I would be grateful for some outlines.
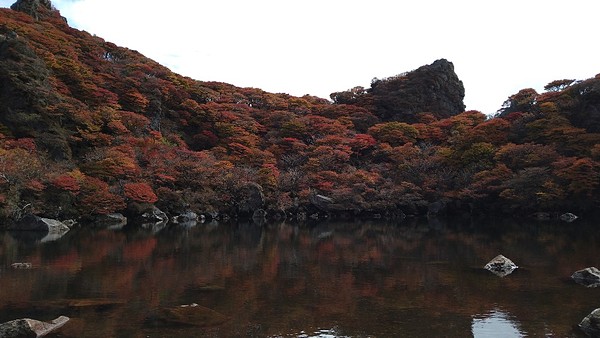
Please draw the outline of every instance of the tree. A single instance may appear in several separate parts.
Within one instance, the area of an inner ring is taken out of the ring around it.
[[[561,80],[556,80],[552,81],[546,85],[544,86],[544,90],[549,91],[556,92],[561,91],[565,89],[575,82],[575,80],[573,79],[563,79]]]

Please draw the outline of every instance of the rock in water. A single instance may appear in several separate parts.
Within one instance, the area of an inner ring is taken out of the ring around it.
[[[598,308],[593,311],[580,322],[579,327],[586,334],[591,337],[600,337],[600,308]]]
[[[485,265],[484,268],[497,275],[501,277],[508,275],[519,267],[509,259],[502,255],[498,255]]]
[[[574,221],[579,217],[571,213],[565,213],[560,216],[560,218],[562,221],[569,222],[569,223]]]
[[[19,319],[0,324],[0,337],[7,338],[32,338],[43,337],[52,332],[58,329],[68,322],[69,318],[65,316],[61,316],[49,322],[43,322],[27,318],[23,319]]]
[[[150,315],[146,320],[146,323],[155,326],[185,326],[208,327],[217,326],[224,323],[230,319],[224,315],[213,310],[194,303],[189,305],[182,305],[177,307],[163,308]]]
[[[576,282],[587,287],[596,287],[600,286],[600,270],[595,267],[590,267],[577,271],[572,274],[571,278]]]

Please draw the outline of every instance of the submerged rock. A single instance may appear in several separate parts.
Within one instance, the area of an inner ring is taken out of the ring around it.
[[[579,323],[579,328],[586,334],[591,337],[600,337],[600,307],[594,310]]]
[[[569,223],[574,221],[579,217],[571,213],[565,213],[560,216],[560,218],[562,221],[569,222]]]
[[[27,318],[23,319],[19,319],[0,324],[0,337],[7,338],[26,338],[33,337],[31,338],[43,337],[52,332],[57,330],[69,321],[69,318],[65,316],[61,316],[49,322],[43,322]]]
[[[590,267],[574,272],[571,277],[576,283],[583,285],[587,287],[596,287],[600,286],[600,270],[595,267]]]
[[[498,255],[485,265],[484,268],[498,276],[503,277],[508,275],[512,273],[512,272],[519,267],[509,259],[502,255]]]
[[[230,319],[222,314],[211,309],[193,303],[188,305],[183,305],[175,307],[163,308],[158,310],[146,318],[146,323],[155,326],[186,326],[207,327],[216,326],[224,323]]]
[[[26,262],[27,263],[18,262],[16,263],[11,264],[11,267],[14,269],[21,269],[25,270],[32,269],[33,266],[32,263]]]

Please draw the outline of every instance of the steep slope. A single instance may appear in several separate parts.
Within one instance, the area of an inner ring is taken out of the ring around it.
[[[462,112],[464,90],[449,61],[440,60],[411,72],[374,82],[369,90],[359,88],[332,94],[333,102],[312,96],[296,97],[216,82],[201,82],[178,75],[138,53],[69,27],[47,0],[19,0],[13,9],[0,9],[0,217],[15,221],[28,212],[55,218],[89,218],[112,212],[123,212],[135,216],[156,206],[171,215],[191,210],[211,216],[226,214],[243,218],[266,210],[268,217],[290,216],[301,219],[308,215],[353,216],[479,212],[590,211],[599,205],[599,184],[600,136],[597,129],[598,77],[535,95],[529,103],[525,94],[508,98],[511,111],[493,120],[476,111]]]

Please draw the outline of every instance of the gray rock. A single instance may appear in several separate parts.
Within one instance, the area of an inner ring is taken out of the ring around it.
[[[42,242],[47,242],[56,240],[62,237],[70,230],[69,226],[62,222],[54,219],[42,218],[32,214],[28,214],[21,219],[12,229],[18,231],[33,231],[37,232],[46,233],[46,235],[39,240]]]
[[[70,227],[63,223],[59,221],[55,220],[42,218],[42,221],[48,224],[48,234],[40,240],[41,243],[55,241],[63,237],[70,229]]]
[[[590,267],[574,272],[571,277],[576,283],[583,285],[587,287],[596,287],[600,286],[600,270],[595,267]]]
[[[586,334],[591,337],[600,337],[600,307],[594,310],[579,323],[579,328]]]
[[[569,222],[569,223],[574,221],[579,217],[571,213],[565,213],[560,216],[560,218],[562,221]]]
[[[52,332],[57,330],[68,322],[69,318],[65,316],[61,316],[49,322],[43,322],[27,318],[23,319],[19,319],[0,324],[0,337],[7,338],[32,338],[43,337]]]
[[[512,273],[512,272],[519,267],[509,259],[502,255],[498,255],[485,265],[484,268],[489,271],[500,277],[504,277]]]
[[[200,218],[195,212],[191,211],[186,212],[172,218],[173,223],[181,225],[185,227],[192,227],[196,226],[199,219]]]
[[[309,195],[310,202],[319,209],[329,211],[332,207],[335,201],[332,198],[322,195],[319,194]]]
[[[162,211],[156,207],[154,206],[151,210],[146,212],[141,215],[144,221],[149,222],[155,222],[159,223],[162,222],[167,223],[169,219],[167,215]]]

